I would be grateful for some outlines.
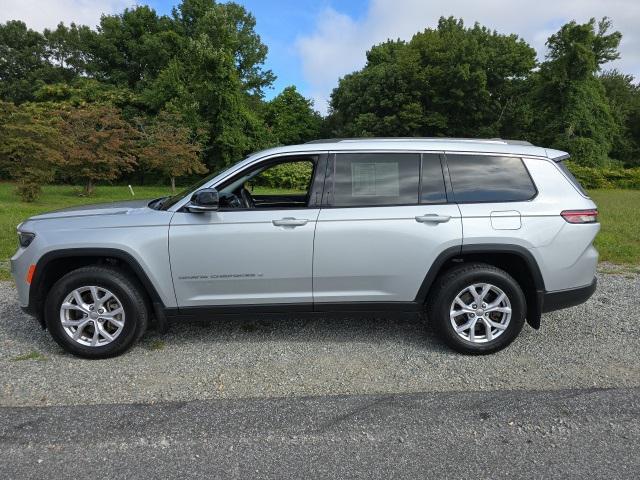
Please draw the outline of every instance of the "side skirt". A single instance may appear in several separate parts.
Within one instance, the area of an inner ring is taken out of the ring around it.
[[[164,316],[168,322],[188,321],[213,320],[224,318],[238,318],[238,316],[255,317],[295,317],[320,316],[329,314],[339,316],[343,315],[350,316],[369,316],[382,313],[389,314],[419,314],[422,310],[421,305],[415,302],[346,302],[344,303],[325,303],[315,304],[311,303],[297,304],[234,305],[176,308],[164,308]]]

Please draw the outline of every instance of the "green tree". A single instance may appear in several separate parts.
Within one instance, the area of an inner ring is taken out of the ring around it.
[[[183,52],[171,61],[145,93],[145,98],[154,110],[159,110],[170,104],[176,106],[185,117],[191,118],[193,123],[203,125],[207,132],[209,140],[205,153],[206,164],[211,169],[233,163],[250,151],[260,148],[265,145],[268,134],[263,121],[256,110],[251,108],[253,100],[243,89],[242,82],[236,67],[233,52],[221,48],[208,35],[201,35],[196,38],[187,40]]]
[[[616,133],[612,140],[612,149],[610,153],[611,157],[622,161],[629,166],[640,165],[640,86],[634,83],[632,76],[621,73],[616,70],[612,70],[604,73],[599,77],[605,89],[612,113],[618,126]]]
[[[270,137],[256,104],[260,102],[262,88],[271,84],[274,77],[270,71],[264,71],[262,67],[266,54],[266,49],[253,29],[255,20],[244,8],[234,4],[218,4],[210,0],[184,0],[173,12],[173,27],[183,40],[179,51],[157,75],[142,94],[151,111],[159,111],[170,105],[178,109],[194,131],[201,128],[205,129],[209,140],[204,150],[204,161],[209,168],[215,168],[233,163],[251,151],[264,147],[270,143]]]
[[[462,21],[451,18],[441,18],[436,29],[428,29],[415,35],[409,42],[389,41],[374,47],[367,54],[367,63],[363,69],[344,77],[331,95],[330,121],[335,135],[342,136],[495,136],[500,134],[511,112],[524,94],[524,81],[535,65],[535,51],[515,35],[501,35],[477,24],[466,29]]]
[[[0,99],[17,103],[24,102],[31,99],[33,92],[49,74],[50,68],[46,61],[45,50],[45,40],[42,34],[29,29],[22,21],[9,21],[4,24],[0,24]]]
[[[33,201],[39,196],[42,184],[53,181],[57,169],[64,164],[59,137],[60,133],[59,119],[54,113],[49,105],[26,103],[17,106],[11,103],[0,101],[0,171],[4,176],[17,180],[18,184],[18,192],[24,201]]]
[[[0,25],[0,99],[20,103],[34,99],[34,93],[44,85],[54,83],[67,83],[85,72],[85,66],[87,59],[87,41],[94,33],[88,27],[71,24],[70,28],[60,24],[55,31],[46,29],[43,34],[29,29],[22,21],[10,21]]]
[[[159,15],[150,7],[138,6],[114,15],[103,15],[97,31],[73,24],[68,27],[62,24],[41,34],[28,29],[23,22],[10,22],[0,26],[0,97],[15,102],[35,100],[59,102],[79,106],[88,103],[108,103],[120,109],[125,119],[132,121],[135,117],[154,115],[164,109],[177,109],[193,132],[205,129],[207,134],[202,156],[209,166],[222,166],[237,160],[250,151],[272,144],[273,139],[264,122],[262,92],[275,78],[272,72],[264,68],[267,49],[255,31],[255,18],[240,5],[232,3],[217,3],[212,0],[184,0],[168,15]]]
[[[607,163],[612,146],[612,140],[617,134],[617,126],[603,84],[596,76],[602,65],[619,57],[617,49],[622,35],[618,32],[608,33],[612,23],[605,18],[596,24],[595,18],[584,24],[569,22],[547,40],[549,51],[546,61],[542,64],[536,81],[538,85],[534,100],[537,111],[536,134],[540,143],[568,151],[573,155],[575,161],[584,165],[601,166]]]
[[[126,172],[132,171],[136,165],[136,160],[132,153],[136,132],[122,117],[120,111],[113,106],[97,104],[87,104],[80,107],[66,107],[59,112],[62,121],[61,132],[66,144],[64,150],[65,163],[62,172],[69,180],[82,182],[84,186],[84,193],[88,195],[92,194],[95,181],[103,180],[110,181],[116,179]]]
[[[184,36],[194,39],[204,35],[214,45],[229,52],[233,58],[233,62],[244,91],[261,96],[263,89],[271,85],[276,78],[270,70],[264,70],[263,66],[268,50],[255,31],[255,17],[242,6],[233,2],[225,3],[217,3],[213,0],[183,0],[178,6],[173,9],[173,16],[177,28]]]
[[[132,109],[133,114],[128,117],[133,118],[138,114],[142,104],[139,96],[126,87],[119,87],[90,78],[79,77],[70,82],[51,83],[43,85],[33,93],[35,102],[45,102],[56,103],[60,105],[77,106],[95,103],[111,105],[121,109]]]
[[[151,170],[155,170],[170,178],[172,192],[175,192],[175,178],[189,174],[201,174],[207,171],[200,159],[200,155],[202,151],[202,146],[189,127],[183,124],[183,119],[177,114],[166,111],[162,111],[148,126],[143,127],[142,144],[139,155],[140,161]]]
[[[101,16],[98,34],[88,39],[86,46],[90,56],[88,68],[93,76],[97,79],[118,85],[140,90],[156,77],[159,73],[179,51],[184,40],[176,31],[172,20],[166,16],[158,16],[155,10],[147,6],[139,6],[126,10],[120,14]]]
[[[322,123],[322,118],[318,112],[313,109],[313,102],[305,98],[296,90],[295,86],[288,86],[281,93],[266,104],[264,116],[267,126],[274,138],[274,142],[283,145],[295,144],[318,138]]]
[[[87,46],[98,34],[86,26],[79,26],[72,22],[69,27],[60,22],[55,30],[45,29],[43,33],[45,44],[45,53],[47,61],[58,73],[65,82],[69,82],[81,75],[87,74],[87,65],[90,60],[90,55]]]

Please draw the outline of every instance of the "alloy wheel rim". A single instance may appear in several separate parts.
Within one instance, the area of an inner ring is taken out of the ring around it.
[[[105,288],[97,286],[82,286],[71,291],[63,301],[60,308],[60,320],[66,334],[75,342],[82,345],[92,347],[101,347],[113,342],[122,332],[125,322],[125,313],[122,303],[115,294]]]
[[[512,312],[510,299],[502,289],[490,283],[475,283],[464,288],[458,293],[451,304],[450,311],[450,323],[457,335],[468,342],[479,344],[491,342],[495,340],[505,332],[511,320]]]

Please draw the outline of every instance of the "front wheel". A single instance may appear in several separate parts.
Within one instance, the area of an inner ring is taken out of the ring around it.
[[[444,341],[451,347],[460,352],[472,354],[488,354],[499,350],[510,344],[517,336],[524,325],[526,308],[526,301],[521,288],[514,278],[503,270],[487,264],[475,263],[461,265],[446,272],[439,280],[428,306],[428,317]]]
[[[116,268],[99,266],[90,266],[77,269],[65,275],[53,286],[48,295],[45,306],[45,317],[46,325],[55,341],[70,353],[87,358],[105,358],[118,355],[130,347],[146,330],[148,319],[146,303],[141,289],[136,281]]]

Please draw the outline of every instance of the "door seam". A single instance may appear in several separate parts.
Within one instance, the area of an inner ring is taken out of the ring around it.
[[[322,209],[320,208],[316,217],[314,227],[314,231],[312,244],[312,248],[311,269],[312,288],[311,295],[312,311],[315,311],[315,277],[314,273],[315,257],[315,244],[318,222],[319,224],[319,217],[321,213]]]

